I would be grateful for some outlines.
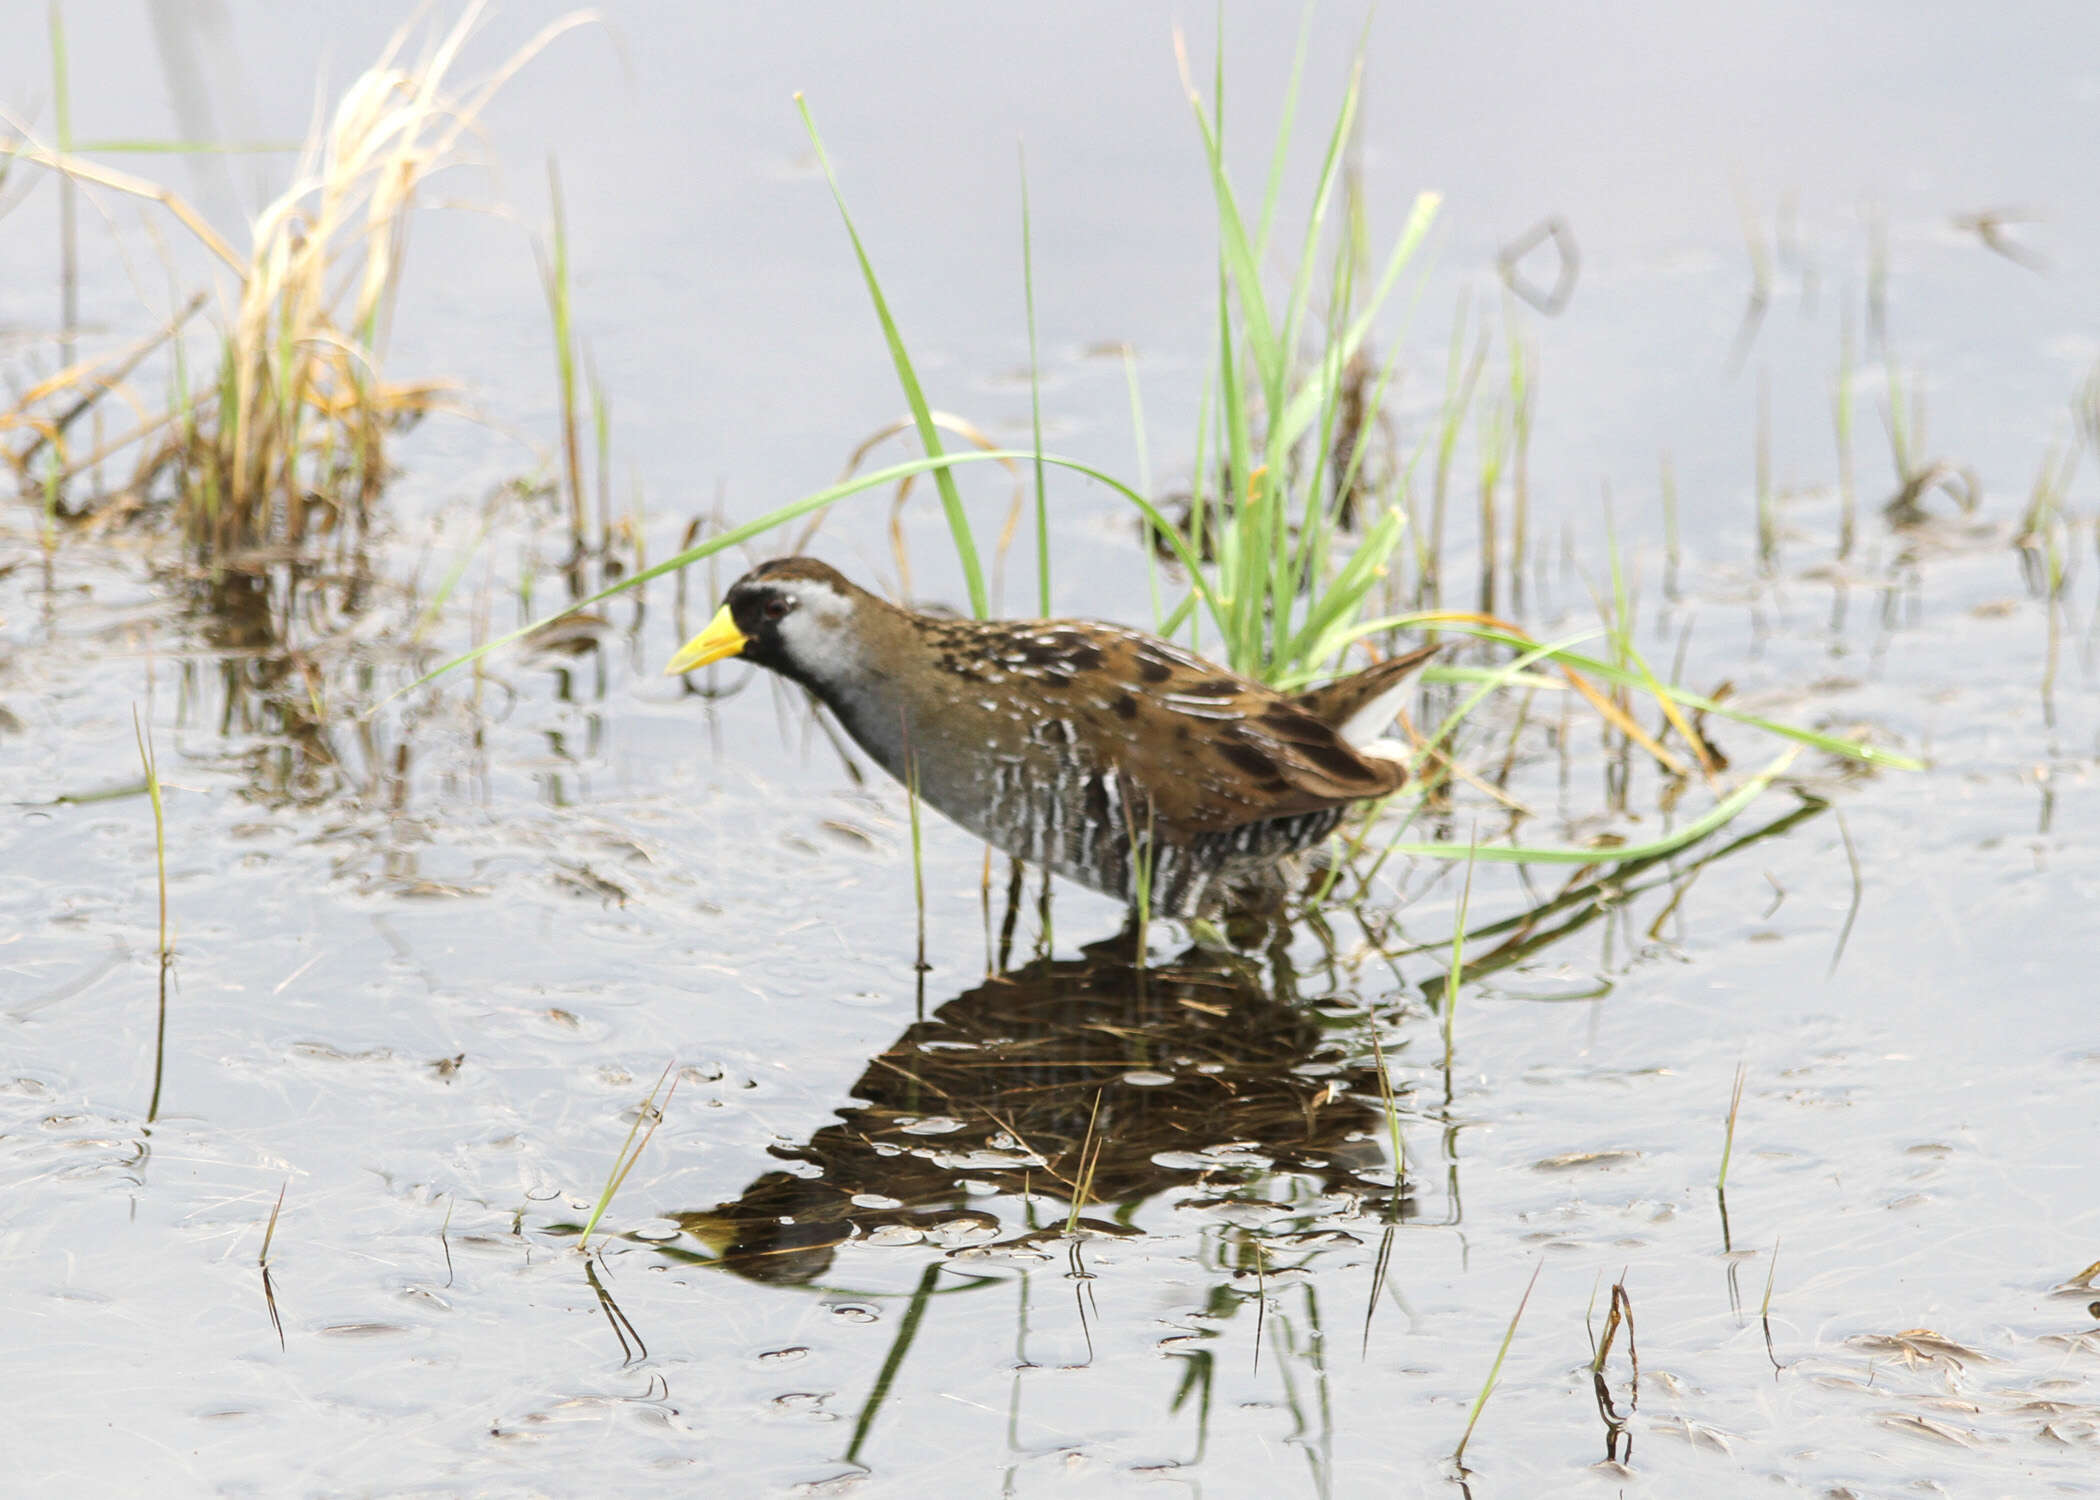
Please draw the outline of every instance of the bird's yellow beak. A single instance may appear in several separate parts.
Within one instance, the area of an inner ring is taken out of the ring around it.
[[[750,640],[735,625],[728,607],[724,606],[719,610],[705,630],[684,645],[667,664],[665,675],[680,675],[740,653]]]

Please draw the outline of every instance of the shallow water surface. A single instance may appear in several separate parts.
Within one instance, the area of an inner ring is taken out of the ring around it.
[[[729,667],[690,689],[657,674],[740,562],[613,601],[584,626],[382,702],[446,655],[558,604],[565,544],[550,506],[497,493],[551,431],[552,361],[530,255],[507,220],[440,214],[420,224],[396,364],[466,377],[490,422],[418,430],[376,530],[308,562],[216,575],[131,527],[80,528],[47,553],[36,498],[0,505],[0,1214],[16,1470],[43,1488],[119,1493],[1376,1494],[2089,1494],[2100,1441],[2099,1031],[2090,958],[2100,875],[2093,466],[2066,496],[2058,595],[2019,541],[2030,482],[2095,359],[2092,17],[1915,25],[1902,6],[1578,29],[1486,6],[1465,19],[1382,16],[1372,36],[1363,165],[1383,224],[1423,185],[1451,201],[1397,403],[1407,439],[1435,412],[1456,295],[1500,319],[1496,249],[1556,211],[1581,235],[1582,279],[1560,318],[1512,313],[1537,350],[1532,557],[1518,610],[1542,640],[1591,626],[1611,575],[1597,488],[1608,481],[1649,660],[1742,708],[1927,758],[1928,772],[1868,771],[1812,751],[1721,835],[1646,865],[1475,871],[1451,1066],[1439,1032],[1461,870],[1388,863],[1363,909],[1238,953],[1158,925],[1139,960],[1112,902],[1060,886],[1046,911],[955,828],[926,825],[923,972],[903,793],[851,774],[796,697]],[[1029,413],[1011,141],[1028,140],[1048,445],[1129,473],[1134,449],[1119,343],[1135,345],[1159,490],[1185,478],[1212,312],[1209,207],[1161,8],[1078,7],[991,22],[964,6],[772,14],[629,6],[520,78],[490,118],[492,149],[531,185],[542,149],[561,151],[587,327],[651,559],[714,506],[737,518],[820,485],[900,404],[846,247],[784,96],[806,87],[936,402],[1021,442]],[[1873,375],[1858,395],[1859,547],[1842,563],[1830,396],[1847,320],[1870,368],[1870,240],[1887,237],[1886,362],[1930,393],[1930,453],[1977,470],[1982,501],[1893,524]],[[1647,836],[1700,810],[1542,691],[1506,784],[1530,843]],[[385,25],[237,5],[206,57],[232,134],[297,135],[318,63],[361,65]],[[1052,487],[1058,608],[1145,622],[1144,554],[1110,497],[1059,478]],[[145,23],[73,39],[76,128],[107,136],[182,128]],[[41,190],[0,219],[0,352],[22,384],[51,370],[53,203]],[[1268,121],[1283,88],[1295,8],[1229,16],[1236,117]],[[146,326],[124,256],[85,234],[84,339]],[[832,518],[815,549],[866,580],[896,580],[881,501]],[[1951,226],[1988,205],[2032,207],[2037,271]],[[173,961],[160,964],[156,856],[133,710],[159,756]],[[902,521],[922,598],[961,597],[925,498]],[[581,1254],[579,1232],[665,1070],[661,1121]],[[1316,20],[1305,91],[1317,117],[1363,18]],[[1770,304],[1743,338],[1751,273],[1738,198],[1772,257]],[[1508,810],[1463,794],[1435,837],[1502,836]],[[1770,407],[1771,557],[1757,556],[1758,391]],[[1740,724],[1708,722],[1739,778],[1782,748]],[[246,158],[192,190],[227,216],[253,204]],[[1463,754],[1492,767],[1518,723],[1514,704],[1485,715]],[[1656,489],[1664,450],[1681,488],[1681,559],[1671,562]],[[1523,1311],[1459,1472],[1450,1458],[1521,1301]],[[42,63],[7,62],[0,97],[33,114]],[[1632,1315],[1592,1374],[1617,1284]],[[971,480],[987,533],[1010,492]],[[1006,599],[1030,592],[1025,545],[1007,563]],[[554,12],[521,5],[487,52]]]

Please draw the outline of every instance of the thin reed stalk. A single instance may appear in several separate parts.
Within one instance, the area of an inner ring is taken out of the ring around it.
[[[917,935],[915,971],[922,976],[928,971],[926,940],[926,897],[923,862],[924,851],[920,805],[918,766],[911,738],[909,715],[899,712],[904,748],[905,778],[912,862]]]
[[[1848,302],[1842,315],[1839,361],[1833,392],[1833,417],[1837,446],[1840,510],[1837,556],[1841,562],[1849,558],[1856,542],[1857,524],[1857,496],[1853,460],[1855,337],[1851,307]]]
[[[158,940],[157,955],[164,964],[172,954],[169,938],[165,816],[161,782],[157,770],[157,758],[150,733],[134,708],[133,714],[135,735],[154,821],[158,918]]]
[[[1760,1309],[1760,1322],[1769,1359],[1775,1369],[1775,1377],[1783,1371],[1774,1353],[1770,1321],[1770,1310],[1776,1275],[1776,1268],[1781,1241],[1776,1236],[1768,1262],[1768,1272]]]
[[[1458,996],[1464,973],[1464,947],[1470,902],[1470,896],[1477,851],[1469,856],[1451,942],[1451,960],[1442,1000],[1443,1069],[1448,1080],[1452,1064],[1455,1046],[1455,1015]]]
[[[258,1255],[257,1263],[270,1321],[279,1338],[281,1353],[287,1347],[282,1319],[276,1302],[270,1264],[271,1249],[289,1182],[288,1178],[281,1186],[267,1222]]]
[[[173,953],[170,939],[164,799],[152,737],[134,706],[134,730],[154,822],[158,930],[157,953],[157,1008],[152,1083],[146,1119],[148,1126],[157,1121],[165,1072],[166,1036],[168,1009],[168,978]]]
[[[578,1250],[587,1250],[590,1237],[660,1125],[677,1086],[674,1060],[667,1064],[656,1083],[637,1108],[634,1120],[589,1216],[578,1237]]]
[[[1755,443],[1755,488],[1757,549],[1760,571],[1769,576],[1776,568],[1777,528],[1772,472],[1770,387],[1768,375],[1760,371],[1757,395],[1757,421]]]
[[[849,212],[807,102],[798,91],[794,99],[854,251],[923,448],[931,461],[945,456],[933,416],[870,259]],[[980,619],[988,614],[989,602],[978,552],[953,472],[946,464],[931,468],[962,569],[973,611]]]
[[[1079,1161],[1072,1180],[1073,1193],[1064,1232],[1068,1237],[1078,1232],[1079,1222],[1091,1195],[1102,1144],[1096,1135],[1102,1091],[1097,1089],[1090,1111],[1087,1129],[1082,1141]]]
[[[1536,384],[1531,363],[1513,308],[1505,315],[1508,330],[1511,509],[1509,553],[1509,575],[1513,600],[1521,607],[1523,596],[1523,578],[1529,543],[1529,458]]]
[[[1735,1074],[1729,1109],[1727,1114],[1724,1135],[1724,1146],[1717,1173],[1716,1190],[1725,1192],[1727,1178],[1736,1128],[1747,1072],[1747,1064],[1739,1064]]]
[[[1542,1259],[1535,1267],[1524,1293],[1510,1321],[1486,1378],[1470,1409],[1465,1428],[1452,1456],[1453,1463],[1464,1473],[1463,1457],[1483,1410],[1499,1380],[1499,1374],[1519,1323],[1543,1267]]]
[[[1052,613],[1051,566],[1045,471],[1043,457],[1039,359],[1034,288],[1032,235],[1025,148],[1016,143],[1020,186],[1024,292],[1029,349],[1029,361],[1038,592],[1038,614],[1046,618]]]
[[[576,355],[565,206],[557,158],[550,154],[547,164],[551,222],[551,247],[542,264],[542,278],[551,320],[556,366],[565,491],[569,507],[572,546],[580,550],[585,540],[585,510],[577,404],[578,362]]]

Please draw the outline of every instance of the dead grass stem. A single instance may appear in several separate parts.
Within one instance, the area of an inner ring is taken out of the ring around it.
[[[89,161],[65,149],[10,142],[13,155],[60,174],[69,185],[98,188],[161,205],[230,275],[211,382],[189,390],[179,347],[166,408],[157,418],[144,413],[130,438],[141,451],[128,490],[144,496],[167,474],[185,535],[214,554],[272,544],[295,546],[349,518],[361,520],[387,475],[387,436],[446,402],[446,383],[389,381],[382,372],[388,325],[397,298],[414,206],[430,178],[461,162],[494,93],[555,38],[593,18],[584,11],[551,21],[485,79],[462,87],[451,82],[455,67],[485,8],[474,0],[446,30],[428,29],[416,60],[402,56],[422,18],[397,29],[378,60],[350,83],[310,136],[292,180],[254,219],[247,252],[239,252],[179,195],[160,184]],[[33,432],[30,446],[8,456],[18,471],[46,444],[56,447],[63,472],[79,468],[65,441],[65,425],[118,385],[128,366],[92,360],[41,386],[0,423]]]

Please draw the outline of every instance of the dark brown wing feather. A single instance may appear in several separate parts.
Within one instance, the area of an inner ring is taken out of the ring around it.
[[[1143,802],[1162,832],[1187,836],[1320,811],[1395,791],[1406,775],[1394,762],[1361,756],[1313,707],[1219,668],[1171,644],[1118,627],[1076,620],[953,626],[935,633],[949,637],[970,630],[984,654],[1027,681],[1045,716],[1073,724],[1076,744],[1098,746],[1118,772],[1132,803]],[[1361,703],[1395,676],[1381,663],[1374,683],[1345,694],[1354,678],[1321,690],[1336,702]],[[1323,707],[1331,700],[1308,694]]]

